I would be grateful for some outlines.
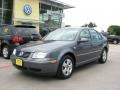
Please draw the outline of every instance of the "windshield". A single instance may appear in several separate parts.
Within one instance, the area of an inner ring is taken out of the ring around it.
[[[54,31],[47,35],[44,39],[45,41],[50,40],[55,40],[66,41],[70,41],[75,40],[77,34],[79,30],[80,29],[58,29]]]

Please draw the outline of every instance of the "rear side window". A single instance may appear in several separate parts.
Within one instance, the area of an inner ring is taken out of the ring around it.
[[[103,39],[101,34],[99,32],[98,34],[99,40],[102,40]]]
[[[100,36],[99,36],[97,31],[93,30],[90,30],[90,34],[91,34],[92,41],[96,42],[100,40]]]
[[[25,36],[38,35],[39,35],[39,32],[33,28],[15,28],[13,33],[16,35]]]

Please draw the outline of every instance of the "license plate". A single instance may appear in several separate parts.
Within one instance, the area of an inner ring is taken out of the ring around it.
[[[21,66],[23,65],[23,61],[20,59],[16,59],[16,65]]]

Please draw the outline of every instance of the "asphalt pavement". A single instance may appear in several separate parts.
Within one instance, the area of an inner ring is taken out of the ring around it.
[[[11,63],[10,60],[6,60],[1,57],[0,58],[0,90],[120,90],[120,70],[120,45],[110,45],[110,47],[108,59],[107,63],[103,64],[99,64],[96,62],[92,62],[92,63],[81,66],[75,70],[75,71],[71,78],[70,78],[66,80],[60,80],[54,77],[42,76],[35,75],[31,74],[26,74],[14,68]]]

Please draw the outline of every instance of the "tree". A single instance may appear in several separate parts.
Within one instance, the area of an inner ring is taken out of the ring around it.
[[[71,27],[71,25],[65,25],[65,27]]]
[[[88,24],[85,24],[80,27],[88,27]]]
[[[90,28],[94,27],[98,27],[97,26],[95,23],[91,22],[89,24],[85,24],[81,26],[84,27],[92,27]]]
[[[88,24],[88,27],[97,27],[97,25],[95,23],[91,22]]]
[[[114,35],[120,35],[120,26],[115,25],[111,25],[110,27],[109,25],[108,32],[109,34]]]

